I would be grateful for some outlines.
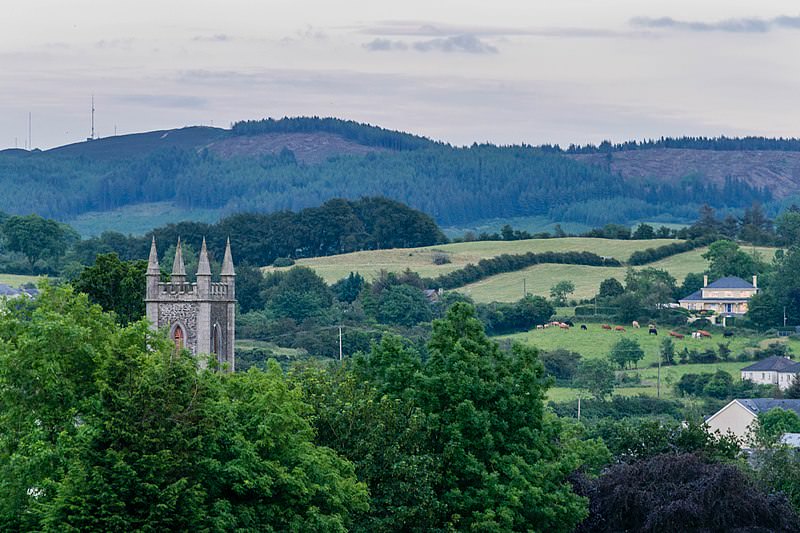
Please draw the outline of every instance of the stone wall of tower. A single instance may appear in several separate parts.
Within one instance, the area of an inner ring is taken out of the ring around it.
[[[145,299],[148,320],[153,328],[163,330],[172,337],[176,324],[180,325],[184,335],[182,344],[194,355],[208,355],[215,358],[229,371],[234,371],[235,364],[235,276],[230,249],[230,242],[227,243],[221,276],[222,282],[211,282],[211,274],[205,240],[202,245],[198,263],[197,283],[187,283],[182,257],[180,239],[177,246],[172,275],[173,282],[161,282],[155,240],[153,240],[147,273],[147,288]],[[201,358],[199,364],[205,366],[205,358]],[[218,338],[215,346],[214,338],[215,332]],[[218,353],[212,355],[216,346]]]

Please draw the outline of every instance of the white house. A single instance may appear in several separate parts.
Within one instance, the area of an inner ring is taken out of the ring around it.
[[[757,419],[758,415],[771,409],[776,408],[791,410],[800,415],[800,400],[793,400],[762,398],[755,399],[735,399],[705,420],[711,433],[718,431],[722,434],[730,433],[743,440],[747,439],[752,425]]]
[[[741,379],[751,381],[757,384],[777,385],[782,391],[789,388],[796,378],[797,374],[800,373],[800,363],[793,361],[786,357],[776,356],[772,356],[745,367],[741,371]]]

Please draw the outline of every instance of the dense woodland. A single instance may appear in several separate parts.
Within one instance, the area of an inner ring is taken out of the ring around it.
[[[114,138],[96,141],[81,151],[26,152],[17,150],[0,153],[0,210],[15,214],[34,214],[63,220],[90,211],[105,211],[140,203],[168,201],[187,209],[200,208],[217,210],[223,215],[242,212],[274,212],[319,206],[330,198],[389,197],[431,215],[439,224],[454,225],[485,219],[521,216],[543,216],[556,221],[575,221],[593,226],[659,217],[687,221],[704,201],[716,208],[741,209],[756,201],[771,202],[770,191],[752,187],[739,178],[730,177],[721,185],[708,184],[701,176],[688,176],[677,182],[628,182],[600,167],[586,165],[548,147],[476,145],[461,148],[432,142],[423,138],[336,119],[300,118],[235,123],[228,137],[291,132],[328,132],[377,149],[364,156],[336,155],[317,165],[300,163],[290,150],[258,156],[225,158],[201,147],[174,146],[168,149],[151,150],[134,157],[121,145],[118,157],[111,157],[98,146],[105,142],[125,142]],[[788,142],[763,140],[765,144]]]

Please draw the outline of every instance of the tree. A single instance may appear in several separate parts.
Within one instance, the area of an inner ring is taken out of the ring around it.
[[[746,280],[766,269],[758,253],[747,254],[734,242],[726,240],[720,240],[712,243],[702,257],[709,261],[708,275],[712,280],[728,276],[738,276]]]
[[[336,282],[331,288],[337,300],[347,303],[351,303],[357,299],[359,294],[365,285],[365,279],[358,273],[350,272],[348,276]]]
[[[800,417],[793,411],[786,409],[776,407],[758,415],[758,420],[753,437],[754,442],[767,445],[776,443],[784,433],[796,433],[800,432]]]
[[[651,225],[642,223],[638,225],[632,236],[633,239],[643,240],[648,239],[654,239],[656,236],[655,230]]]
[[[267,303],[267,307],[278,317],[299,320],[318,316],[331,307],[332,303],[332,294],[324,280],[313,270],[307,267],[294,267],[284,272],[274,272],[265,276],[265,288],[263,292],[263,296]]]
[[[800,374],[795,374],[792,382],[789,388],[784,391],[784,398],[789,399],[800,399]]]
[[[664,304],[669,303],[674,299],[674,295],[676,291],[676,280],[665,270],[650,267],[639,270],[635,270],[630,268],[626,271],[625,282],[625,287],[626,291],[634,295],[643,307],[650,309],[658,309]]]
[[[690,295],[699,290],[703,287],[704,279],[703,274],[699,273],[688,273],[685,277],[683,282],[676,295],[679,299]]]
[[[561,306],[566,305],[567,296],[575,291],[575,284],[571,281],[565,280],[559,282],[550,289],[550,295],[556,305]]]
[[[775,221],[776,233],[782,243],[787,246],[797,245],[800,244],[800,211],[787,210],[780,214]]]
[[[121,261],[116,253],[98,255],[95,260],[94,265],[84,268],[80,275],[73,283],[76,290],[87,294],[92,302],[101,306],[105,311],[114,312],[122,325],[141,320],[145,313],[145,306],[144,297],[146,290],[146,284],[145,273],[147,269],[147,261]]]
[[[576,480],[578,492],[590,498],[590,514],[577,531],[597,532],[636,531],[646,532],[667,531],[796,531],[797,517],[785,497],[766,493],[755,482],[735,465],[711,462],[694,454],[677,455],[664,454],[631,464],[621,464],[613,466],[595,480],[580,478]]]
[[[236,296],[240,311],[243,313],[259,310],[263,310],[266,304],[263,294],[266,284],[261,269],[245,262],[236,265]]]
[[[603,400],[613,392],[615,383],[615,375],[612,367],[607,361],[601,358],[584,359],[579,365],[576,378],[576,385],[589,391],[597,400]]]
[[[621,337],[613,346],[608,357],[622,369],[635,365],[644,357],[644,353],[637,340],[631,338]]]
[[[418,288],[405,284],[391,285],[383,290],[379,298],[377,314],[378,320],[383,323],[408,326],[413,326],[421,322],[430,321],[432,313],[430,304],[423,292]]]
[[[607,278],[601,282],[598,295],[601,298],[613,298],[618,296],[624,293],[624,288],[621,282],[615,278]]]
[[[5,243],[8,250],[21,253],[25,256],[29,263],[31,271],[34,271],[36,263],[42,260],[57,260],[64,254],[71,243],[80,239],[77,233],[68,226],[35,214],[24,216],[11,216],[3,223],[2,232],[5,238]]]
[[[675,365],[675,360],[674,358],[675,354],[674,343],[670,337],[666,337],[661,341],[659,353],[662,363],[669,365]]]
[[[175,346],[143,320],[123,328],[84,295],[74,293],[70,287],[45,288],[36,300],[9,309],[0,318],[0,365],[5,370],[0,377],[0,479],[0,528],[4,530],[307,530],[346,531],[354,514],[367,509],[366,487],[356,480],[352,465],[329,449],[315,445],[307,407],[289,387],[275,363],[265,372],[253,370],[239,376],[198,369],[196,360],[186,351],[175,351]]]
[[[570,381],[576,376],[582,357],[579,353],[560,348],[552,351],[541,353],[541,359],[544,365],[546,373],[552,376],[558,380]]]

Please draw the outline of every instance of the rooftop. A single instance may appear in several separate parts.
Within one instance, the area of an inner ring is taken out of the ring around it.
[[[742,368],[742,371],[771,371],[795,373],[800,373],[800,363],[792,361],[793,360],[780,356],[771,356],[746,367]]]
[[[751,283],[741,278],[734,276],[719,278],[704,288],[719,289],[753,289],[754,287]]]
[[[796,399],[782,399],[760,398],[755,399],[737,399],[736,401],[743,405],[755,414],[766,412],[774,408],[779,408],[793,411],[800,416],[800,400]]]

